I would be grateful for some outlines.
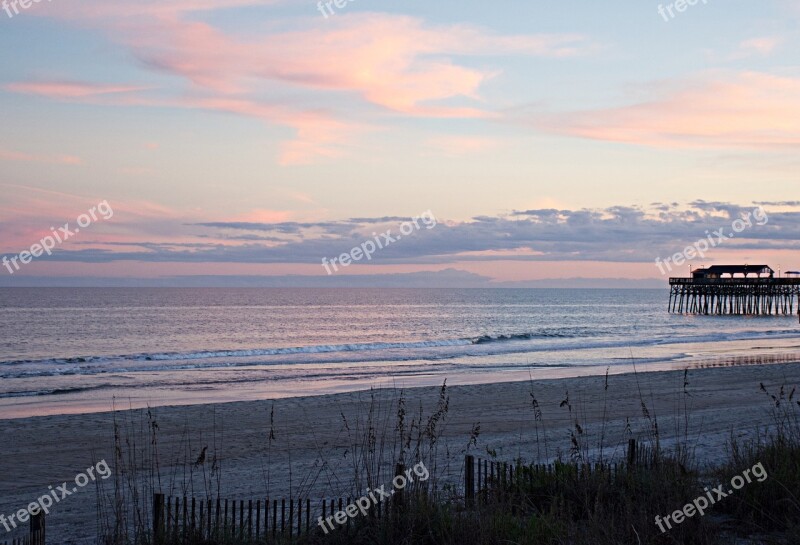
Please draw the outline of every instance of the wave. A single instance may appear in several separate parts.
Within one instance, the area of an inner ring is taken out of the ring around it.
[[[416,359],[438,360],[464,356],[522,352],[558,351],[629,346],[656,346],[670,344],[721,342],[737,340],[796,336],[796,330],[744,331],[728,333],[722,332],[678,336],[660,335],[636,339],[595,329],[588,333],[583,327],[569,328],[563,327],[534,332],[508,333],[465,338],[424,341],[338,344],[232,350],[215,350],[184,352],[166,352],[100,356],[101,355],[31,360],[0,361],[1,378],[19,378],[35,376],[61,376],[110,373],[129,373],[164,370],[189,370],[201,368],[219,368],[286,363],[323,362],[313,355],[332,354],[324,359],[326,363],[358,361],[371,352],[385,352],[375,357],[385,361],[400,361]],[[252,362],[251,357],[308,356],[302,359]],[[535,343],[526,341],[547,340],[556,342]],[[482,352],[475,352],[479,347],[483,347]],[[354,353],[365,354],[357,358]],[[498,345],[490,349],[488,345]]]
[[[494,336],[486,335],[470,339],[472,344],[483,344],[501,342],[553,338],[583,338],[589,336],[598,336],[596,335],[578,334],[574,332],[558,331],[552,331],[554,332],[536,333],[503,334]]]
[[[69,394],[98,390],[113,387],[110,385],[98,385],[100,386],[83,387],[44,389],[40,390],[22,391],[17,391],[0,393],[0,399],[24,397],[32,397]]]
[[[36,360],[20,360],[0,362],[0,365],[12,366],[26,364],[43,364],[66,365],[80,363],[91,363],[113,361],[165,361],[198,360],[218,358],[236,358],[300,354],[318,354],[336,352],[354,352],[397,349],[413,349],[468,345],[473,343],[468,339],[453,340],[383,343],[343,344],[339,345],[318,345],[294,347],[233,350],[200,351],[194,352],[172,352],[107,356],[90,356]]]
[[[554,338],[581,338],[602,333],[595,329],[581,328],[562,328],[557,330],[526,333],[487,335],[465,338],[424,341],[336,344],[233,350],[218,350],[187,352],[170,352],[99,356],[81,356],[35,360],[20,360],[0,361],[0,366],[15,366],[27,364],[64,365],[100,363],[111,361],[165,361],[198,360],[220,358],[237,358],[301,354],[319,354],[339,352],[354,352],[452,347],[514,341]]]

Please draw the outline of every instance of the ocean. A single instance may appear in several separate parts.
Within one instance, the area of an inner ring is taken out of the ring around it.
[[[407,387],[442,383],[465,384],[637,371],[642,372],[686,367],[767,363],[800,359],[797,317],[710,317],[667,314],[668,290],[472,289],[413,289],[35,288],[0,288],[0,418],[106,411],[115,408],[189,404],[325,394],[374,387]]]

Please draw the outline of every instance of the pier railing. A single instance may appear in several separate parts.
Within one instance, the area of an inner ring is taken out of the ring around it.
[[[800,286],[800,278],[746,278],[742,277],[738,278],[697,278],[673,277],[668,280],[671,285],[751,285],[768,286],[772,285],[777,286]]]
[[[800,278],[670,278],[670,297],[667,311],[685,314],[724,315],[771,315],[786,316],[794,314],[795,300],[800,300]]]

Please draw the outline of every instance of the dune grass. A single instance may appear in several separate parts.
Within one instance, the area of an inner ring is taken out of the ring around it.
[[[449,394],[444,384],[427,412],[421,407],[411,416],[402,390],[389,405],[373,398],[352,421],[342,414],[352,485],[343,495],[390,482],[395,463],[410,465],[424,460],[432,478],[405,491],[403,506],[381,517],[357,516],[347,527],[324,533],[317,528],[290,541],[302,545],[407,545],[519,544],[538,545],[635,545],[800,544],[800,403],[793,388],[782,387],[773,394],[761,386],[774,417],[754,439],[744,442],[730,441],[727,460],[719,467],[699,469],[692,458],[689,434],[688,373],[684,373],[682,408],[669,418],[686,426],[682,438],[668,450],[662,447],[658,419],[640,389],[638,393],[645,433],[637,438],[643,447],[632,466],[612,459],[605,419],[601,425],[599,445],[588,445],[586,425],[572,406],[568,393],[557,409],[569,417],[570,452],[551,455],[544,434],[539,432],[544,423],[543,410],[531,391],[530,429],[535,429],[536,444],[530,446],[531,461],[552,464],[553,471],[532,472],[521,460],[509,461],[516,469],[513,479],[492,481],[469,503],[458,485],[435,478],[443,459],[453,458],[441,437],[448,420]],[[99,491],[100,540],[107,545],[146,545],[154,542],[149,499],[154,491],[177,488],[179,493],[207,498],[218,496],[224,477],[214,444],[224,433],[214,428],[211,444],[197,454],[198,445],[209,442],[185,437],[183,460],[173,460],[172,474],[164,475],[158,444],[159,428],[155,417],[148,411],[146,419],[115,422],[116,459],[113,489]],[[664,532],[655,524],[655,515],[669,515],[705,493],[711,485],[729,482],[732,477],[760,462],[769,476],[762,482],[752,482],[709,509],[705,516],[694,515]],[[246,539],[230,535],[213,539],[190,535],[163,542],[199,545],[245,545],[289,542],[288,538]],[[476,452],[481,443],[481,425],[476,422],[459,454]],[[200,490],[192,487],[196,474],[202,474]],[[274,434],[271,428],[265,442],[269,451]]]

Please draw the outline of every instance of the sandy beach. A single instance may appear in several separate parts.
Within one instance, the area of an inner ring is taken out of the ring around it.
[[[675,371],[515,382],[447,387],[450,407],[440,424],[437,476],[440,483],[458,482],[465,451],[488,458],[490,452],[503,462],[520,458],[529,461],[570,457],[570,431],[578,420],[583,432],[581,443],[592,458],[598,455],[601,433],[605,457],[622,457],[628,437],[648,439],[653,423],[643,416],[642,400],[651,418],[657,418],[660,440],[667,448],[677,440],[685,441],[695,452],[698,463],[709,464],[724,458],[730,434],[742,438],[763,431],[770,421],[770,401],[761,384],[771,393],[800,384],[800,363],[691,369],[684,387],[684,371]],[[400,392],[391,388],[324,396],[159,408],[153,409],[162,490],[166,493],[204,496],[206,492],[239,499],[288,496],[316,498],[346,494],[352,490],[353,456],[364,455],[359,450],[371,408],[377,431],[377,444],[390,465]],[[147,410],[125,411],[121,405],[118,412],[42,417],[0,421],[2,471],[0,475],[0,513],[13,513],[60,483],[65,482],[103,458],[113,467],[115,457],[114,418],[119,425],[121,446],[124,458],[153,448]],[[88,486],[60,502],[48,518],[48,535],[54,543],[83,542],[95,536],[96,488]],[[435,409],[441,387],[407,389],[404,394],[408,421],[423,407],[425,420]],[[470,434],[478,424],[481,428],[475,445],[469,446]],[[542,413],[537,423],[531,402],[535,398]],[[205,457],[197,466],[204,446],[209,448]]]

